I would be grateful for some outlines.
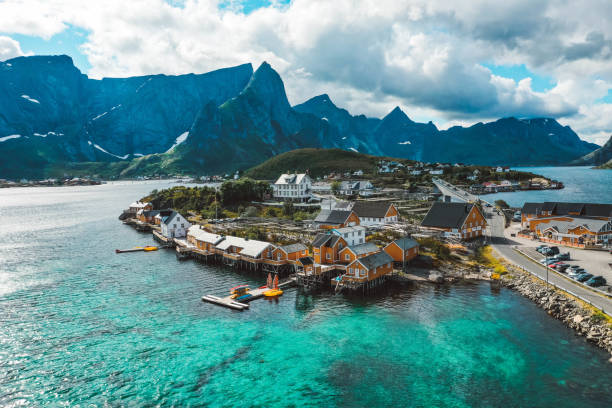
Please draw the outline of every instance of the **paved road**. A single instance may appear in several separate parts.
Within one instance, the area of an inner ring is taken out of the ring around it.
[[[510,262],[515,264],[545,280],[547,275],[547,268],[535,263],[513,249],[513,245],[520,245],[520,243],[507,239],[504,235],[504,219],[503,215],[499,215],[493,210],[489,209],[488,211],[491,215],[491,219],[486,220],[489,222],[491,245],[498,253]],[[548,281],[561,288],[578,295],[598,308],[603,310],[608,314],[612,316],[612,299],[591,291],[581,286],[549,269],[548,274]]]

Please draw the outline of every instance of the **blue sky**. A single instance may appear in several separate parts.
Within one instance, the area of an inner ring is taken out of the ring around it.
[[[423,121],[431,120],[440,128],[493,120],[502,117],[551,117],[571,127],[588,140],[603,144],[612,131],[612,27],[612,7],[605,1],[594,0],[589,7],[577,9],[571,0],[508,0],[500,3],[467,0],[459,4],[445,0],[376,1],[344,0],[106,0],[102,2],[75,0],[0,0],[0,60],[26,54],[68,54],[79,69],[94,78],[164,73],[169,74],[199,73],[250,62],[256,67],[266,60],[283,78],[290,102],[294,104],[326,92],[336,104],[352,113],[381,117],[398,105],[412,118]],[[530,87],[518,82],[531,77]]]

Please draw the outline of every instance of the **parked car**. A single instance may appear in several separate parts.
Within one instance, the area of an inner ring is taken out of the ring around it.
[[[560,253],[560,251],[558,247],[556,246],[552,246],[550,247],[549,248],[549,253],[553,255],[556,255]]]
[[[570,260],[570,256],[569,252],[565,252],[567,253],[558,253],[560,254],[556,255],[557,259],[562,260]]]
[[[562,273],[566,273],[568,271],[569,265],[565,264],[564,264],[557,267],[556,270]]]
[[[546,245],[538,245],[540,246],[536,247],[536,251],[541,253],[544,248],[548,248],[548,246]]]
[[[582,273],[575,279],[579,282],[585,282],[592,278],[593,276],[592,274],[586,273]]]
[[[606,281],[602,276],[595,276],[585,282],[588,286],[595,287],[606,285],[607,282]]]
[[[567,267],[567,264],[566,264],[562,262],[556,262],[551,265],[551,268],[554,268],[556,270],[560,270],[561,267]]]
[[[569,268],[572,272],[578,270],[576,269],[580,269],[582,268],[578,265],[571,265]]]

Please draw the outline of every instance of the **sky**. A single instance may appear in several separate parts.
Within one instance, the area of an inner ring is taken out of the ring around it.
[[[603,144],[612,133],[612,23],[612,7],[609,0],[506,0],[502,2],[483,0],[175,0],[0,0],[0,61],[23,55],[70,54],[79,70],[94,78],[164,73],[169,74],[201,73],[250,61],[255,68],[265,60],[282,75],[290,102],[296,104],[326,92],[336,104],[354,114],[382,117],[399,105],[414,121],[432,121],[440,128],[494,120],[501,117],[552,117],[571,127],[585,140]]]

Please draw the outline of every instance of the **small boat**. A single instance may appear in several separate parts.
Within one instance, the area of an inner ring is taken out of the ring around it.
[[[155,251],[159,250],[158,249],[158,247],[156,246],[147,246],[142,249],[146,252]]]
[[[236,298],[235,300],[237,300],[235,301],[245,300],[249,298],[253,296],[249,293],[246,294]]]
[[[263,293],[265,297],[274,297],[279,296],[283,294],[283,291],[279,289],[272,289]]]
[[[250,290],[249,286],[247,285],[240,285],[234,287],[230,289],[231,299],[237,299],[247,294]],[[250,293],[249,296],[251,296]]]

